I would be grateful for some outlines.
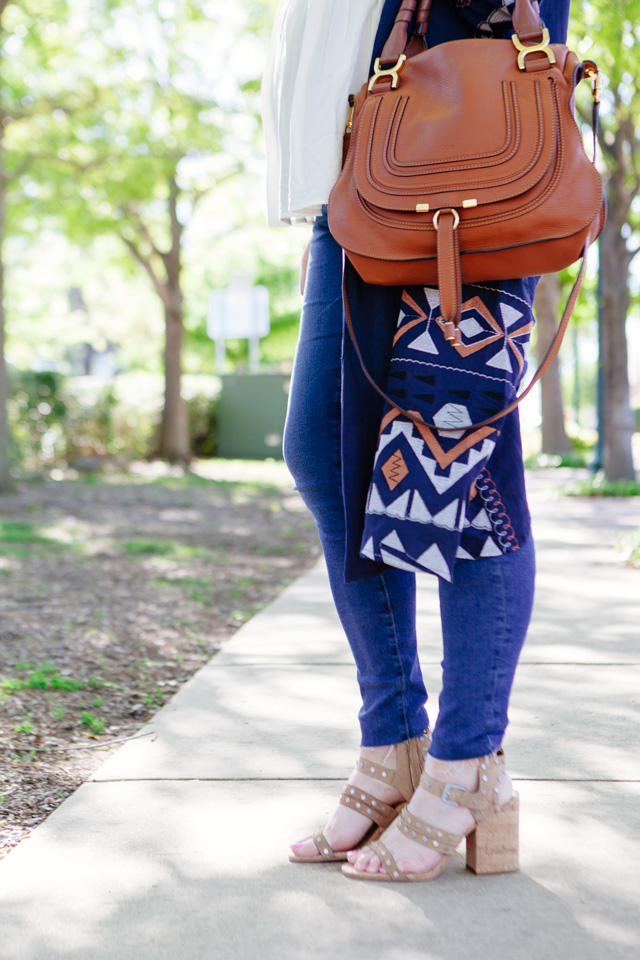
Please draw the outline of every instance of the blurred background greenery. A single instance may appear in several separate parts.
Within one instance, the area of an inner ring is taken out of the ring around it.
[[[292,368],[299,318],[298,270],[309,229],[268,230],[265,219],[264,162],[259,100],[260,75],[277,2],[269,0],[0,0],[1,53],[0,120],[0,252],[6,371],[0,367],[0,408],[7,410],[8,424],[0,423],[0,487],[21,476],[73,466],[84,469],[158,455],[175,462],[216,455],[219,378],[214,372],[214,348],[206,333],[207,299],[213,289],[224,287],[240,272],[269,288],[272,332],[259,345],[263,370],[286,373]],[[544,439],[538,395],[522,409],[526,453],[532,465],[592,463],[598,423],[598,302],[602,313],[600,340],[612,361],[604,373],[602,421],[609,419],[608,439],[598,455],[609,478],[633,477],[632,434],[640,425],[640,360],[639,275],[634,265],[640,225],[640,103],[636,81],[640,72],[640,2],[574,3],[573,44],[581,55],[595,58],[605,72],[598,162],[607,182],[611,226],[606,241],[607,278],[598,291],[597,256],[591,260],[587,284],[562,350],[554,412],[546,418],[563,429]],[[226,372],[247,369],[247,342],[240,339],[227,344]],[[551,299],[554,313],[576,270],[566,271]],[[585,83],[578,99],[578,118],[586,122],[591,96]]]

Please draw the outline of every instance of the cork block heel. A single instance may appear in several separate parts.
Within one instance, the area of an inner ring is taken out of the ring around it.
[[[516,792],[510,802],[502,807],[500,813],[482,823],[478,823],[475,829],[466,837],[466,867],[479,875],[484,875],[516,872],[519,868],[519,797]]]

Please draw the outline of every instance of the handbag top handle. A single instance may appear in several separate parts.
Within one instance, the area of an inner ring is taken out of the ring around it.
[[[380,66],[386,67],[397,63],[406,48],[409,37],[409,28],[415,17],[413,34],[424,40],[426,33],[429,14],[432,0],[404,0],[399,10],[393,27],[380,56]],[[522,43],[535,45],[542,40],[544,26],[539,15],[539,5],[537,0],[515,0],[513,23],[515,32]]]

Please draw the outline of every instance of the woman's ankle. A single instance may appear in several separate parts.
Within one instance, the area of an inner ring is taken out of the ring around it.
[[[427,754],[425,762],[425,773],[430,776],[445,783],[453,783],[474,793],[479,787],[479,758],[473,758],[462,760],[443,760]]]

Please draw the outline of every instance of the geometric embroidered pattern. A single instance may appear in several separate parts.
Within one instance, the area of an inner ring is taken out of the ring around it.
[[[394,490],[397,485],[406,477],[409,472],[408,468],[399,448],[385,463],[381,468],[381,471],[386,480],[390,490]]]
[[[520,548],[513,522],[497,487],[505,484],[512,504],[514,495],[524,498],[521,451],[513,425],[518,415],[481,427],[471,427],[497,412],[513,399],[526,369],[525,348],[534,322],[530,306],[522,297],[510,292],[508,280],[503,289],[487,288],[487,295],[465,284],[457,345],[446,340],[438,290],[430,287],[413,287],[402,292],[398,326],[394,334],[389,377],[392,393],[401,387],[401,404],[414,420],[390,402],[384,407],[365,510],[360,555],[401,570],[430,572],[451,583],[456,562],[499,556]],[[486,467],[498,447],[503,451],[493,478]],[[518,530],[527,531],[518,518]]]

